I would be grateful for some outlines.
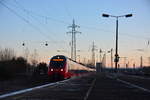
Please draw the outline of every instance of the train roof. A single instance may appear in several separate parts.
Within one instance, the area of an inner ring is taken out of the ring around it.
[[[54,56],[50,59],[52,59],[58,56],[60,57],[64,57],[65,59],[69,59],[69,60],[79,64],[84,66],[87,67],[85,64],[81,63],[78,62],[66,56],[62,55],[58,55]],[[88,68],[89,68],[89,67],[88,66]]]

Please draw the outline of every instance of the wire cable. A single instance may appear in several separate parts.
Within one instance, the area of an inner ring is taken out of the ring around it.
[[[9,7],[5,4],[0,1],[0,4],[6,8],[11,12],[17,16],[19,18],[28,24],[34,29],[37,31],[43,36],[43,33],[45,37],[48,38],[48,36],[44,33],[41,31],[41,29],[34,25],[28,20],[22,16],[20,15],[14,10]]]

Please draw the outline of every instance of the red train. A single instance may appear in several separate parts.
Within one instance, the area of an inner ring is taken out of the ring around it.
[[[48,74],[50,78],[57,79],[63,79],[70,78],[72,76],[78,75],[89,72],[89,71],[93,71],[93,69],[87,67],[74,61],[67,57],[62,55],[57,55],[55,56],[54,56],[51,58],[48,70]]]

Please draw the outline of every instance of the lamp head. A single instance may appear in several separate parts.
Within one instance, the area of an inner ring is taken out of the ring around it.
[[[124,16],[126,17],[132,17],[132,14],[128,14],[126,15]]]
[[[109,15],[107,14],[102,14],[103,17],[109,17]]]

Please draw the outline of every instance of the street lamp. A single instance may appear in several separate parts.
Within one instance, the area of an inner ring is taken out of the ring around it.
[[[119,60],[118,49],[118,18],[123,17],[127,17],[125,18],[132,17],[132,14],[128,14],[119,16],[117,16],[106,14],[102,14],[103,17],[112,17],[116,18],[116,49],[114,63],[115,61],[115,72],[117,72],[118,64]]]

